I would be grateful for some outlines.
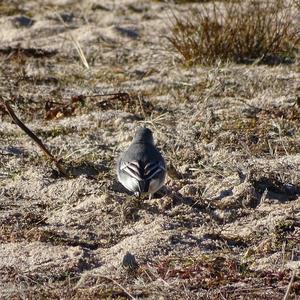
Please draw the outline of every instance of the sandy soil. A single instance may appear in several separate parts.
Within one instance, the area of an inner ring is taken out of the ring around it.
[[[0,299],[255,299],[282,299],[292,278],[290,297],[295,300],[300,294],[300,132],[300,70],[299,63],[277,66],[228,64],[211,67],[187,67],[182,64],[180,56],[172,51],[167,39],[173,11],[183,13],[196,4],[170,6],[160,1],[75,1],[71,0],[19,1],[0,5],[0,42],[1,70],[0,91],[3,99],[10,100],[15,112],[43,141],[57,157],[62,158],[71,178],[61,176],[32,140],[14,124],[1,105],[0,145]],[[169,164],[169,176],[165,187],[150,201],[146,199],[139,203],[118,184],[115,173],[116,158],[129,144],[135,129],[144,124],[154,131],[155,140]],[[77,102],[75,96],[114,93],[128,93],[130,98],[90,97]],[[75,43],[80,45],[90,67],[85,67],[76,50]]]

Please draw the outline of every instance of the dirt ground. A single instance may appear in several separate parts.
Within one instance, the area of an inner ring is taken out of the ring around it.
[[[35,143],[16,126],[5,112],[4,105],[0,106],[0,299],[282,299],[288,290],[291,299],[300,299],[300,70],[299,60],[291,64],[271,66],[257,64],[241,65],[230,63],[208,67],[186,67],[167,40],[174,13],[184,13],[197,4],[171,5],[159,1],[131,0],[76,1],[72,0],[25,1],[0,1],[0,16],[1,98],[8,100],[16,113],[64,164],[71,177],[67,178],[59,174]],[[153,130],[155,139],[169,166],[167,183],[151,200],[145,199],[140,202],[128,195],[116,180],[115,167],[117,157],[129,144],[136,128],[144,124]],[[86,67],[77,50],[79,44],[86,59]],[[128,92],[115,96],[89,96]]]

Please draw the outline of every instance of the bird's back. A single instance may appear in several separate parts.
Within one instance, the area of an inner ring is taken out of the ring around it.
[[[156,161],[163,160],[162,156],[161,155],[155,146],[151,144],[139,143],[133,143],[124,154],[123,156],[123,160],[128,162],[133,161],[139,161],[144,164],[149,162],[150,161]]]
[[[160,153],[153,144],[145,143],[132,143],[127,150],[120,158],[119,163],[119,178],[128,189],[139,194],[145,192],[149,192],[149,188],[151,191],[151,183],[158,175],[158,177],[162,176],[158,173],[164,172],[165,168],[165,163],[163,158]],[[158,185],[159,187],[164,180],[164,174],[163,175]],[[133,180],[128,178],[128,175],[135,180]]]

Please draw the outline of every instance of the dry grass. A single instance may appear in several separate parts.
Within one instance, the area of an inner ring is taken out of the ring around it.
[[[112,5],[110,0],[77,11],[78,1],[49,1],[48,9],[29,10],[36,24],[29,28],[16,28],[7,20],[17,14],[25,14],[28,8],[38,8],[35,0],[23,1],[15,0],[17,11],[0,5],[1,17],[7,31],[1,37],[0,91],[2,99],[9,100],[16,114],[45,144],[56,157],[62,158],[71,178],[62,177],[43,156],[36,144],[16,126],[5,112],[5,106],[0,104],[0,291],[1,299],[236,299],[282,299],[286,295],[295,300],[300,294],[299,262],[300,258],[300,187],[299,160],[300,139],[299,64],[283,64],[276,66],[227,63],[210,66],[183,67],[176,58],[163,50],[167,40],[159,38],[165,33],[165,13],[171,4],[161,1],[117,1]],[[152,200],[134,201],[116,181],[115,164],[119,153],[126,148],[136,127],[146,125],[154,131],[155,140],[170,166],[166,185]],[[89,71],[81,66],[72,40],[63,38],[71,34],[76,37],[89,64]],[[204,4],[187,2],[173,6],[175,16],[197,7],[200,12]],[[134,256],[139,267],[134,269],[124,268],[124,256],[128,251]],[[137,39],[122,35],[113,25],[118,20],[118,28],[136,28]],[[73,15],[66,28],[56,16],[63,11]],[[205,3],[207,14],[213,14],[213,3]],[[224,13],[218,5],[221,21]],[[28,45],[28,34],[33,44]]]
[[[181,4],[196,3],[204,3],[212,1],[210,0],[177,0],[173,2],[177,4]],[[158,1],[162,2],[165,0],[155,0]]]
[[[180,53],[186,62],[190,64],[198,63],[205,64],[213,64],[219,61],[227,62],[228,60],[240,63],[246,63],[258,60],[263,63],[272,64],[283,62],[292,62],[295,58],[295,52],[299,46],[300,38],[299,24],[295,21],[293,9],[293,5],[284,6],[282,0],[270,0],[262,2],[260,1],[252,0],[248,2],[228,3],[224,4],[217,1],[212,1],[211,5],[202,5],[187,15],[181,16],[174,14],[174,23],[172,29],[172,33],[168,38],[175,50]]]

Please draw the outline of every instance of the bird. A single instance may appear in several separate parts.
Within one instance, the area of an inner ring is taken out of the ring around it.
[[[161,188],[164,184],[166,176],[166,164],[164,159],[154,144],[154,140],[152,131],[149,128],[143,127],[138,128],[132,141],[128,149],[121,154],[117,162],[117,171],[118,181],[128,190],[140,199],[142,194],[149,194],[149,199],[151,199],[153,194]]]

